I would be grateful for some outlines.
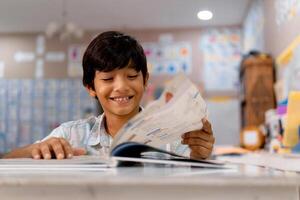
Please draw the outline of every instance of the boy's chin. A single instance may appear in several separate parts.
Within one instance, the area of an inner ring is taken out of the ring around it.
[[[114,111],[114,115],[115,114],[119,116],[123,116],[134,115],[134,114],[136,111],[137,110],[138,112],[138,109],[122,108],[124,109],[119,109]]]

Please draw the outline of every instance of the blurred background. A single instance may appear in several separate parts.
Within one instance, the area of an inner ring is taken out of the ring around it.
[[[134,36],[143,46],[147,56],[150,80],[142,105],[159,97],[165,82],[179,72],[184,72],[199,88],[208,105],[209,119],[212,122],[217,145],[240,145],[240,132],[245,125],[259,125],[265,122],[265,112],[286,98],[289,91],[293,88],[299,89],[300,72],[297,57],[287,57],[285,51],[300,33],[300,2],[291,0],[182,0],[22,0],[0,0],[0,152],[5,152],[13,148],[35,142],[47,135],[62,122],[79,119],[91,115],[98,115],[101,110],[95,101],[89,97],[81,82],[82,72],[81,65],[83,52],[92,38],[103,31],[118,30]]]

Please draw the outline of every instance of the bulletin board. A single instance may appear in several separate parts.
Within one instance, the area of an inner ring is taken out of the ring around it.
[[[143,43],[142,45],[144,49],[145,54],[147,58],[148,66],[149,73],[153,75],[173,75],[182,72],[189,74],[191,73],[192,61],[192,48],[190,42],[172,42],[167,44],[161,43],[151,42],[153,43]]]
[[[238,79],[239,70],[239,66],[241,58],[241,29],[214,29],[204,32],[201,38],[200,47],[202,49],[204,58],[204,69],[203,74],[204,86],[206,91],[237,91],[239,83],[239,77]]]

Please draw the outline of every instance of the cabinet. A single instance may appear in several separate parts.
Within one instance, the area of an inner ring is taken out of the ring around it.
[[[243,88],[242,93],[241,109],[242,127],[253,126],[257,126],[264,123],[265,117],[265,113],[268,109],[275,108],[276,104],[274,89],[275,75],[274,63],[272,57],[265,54],[259,53],[250,54],[244,58],[241,64],[241,68],[240,75],[242,87]]]

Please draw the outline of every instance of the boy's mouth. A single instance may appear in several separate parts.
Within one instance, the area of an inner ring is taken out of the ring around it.
[[[119,103],[125,103],[129,101],[129,100],[133,98],[133,94],[132,96],[128,96],[118,97],[110,97],[110,99]]]

